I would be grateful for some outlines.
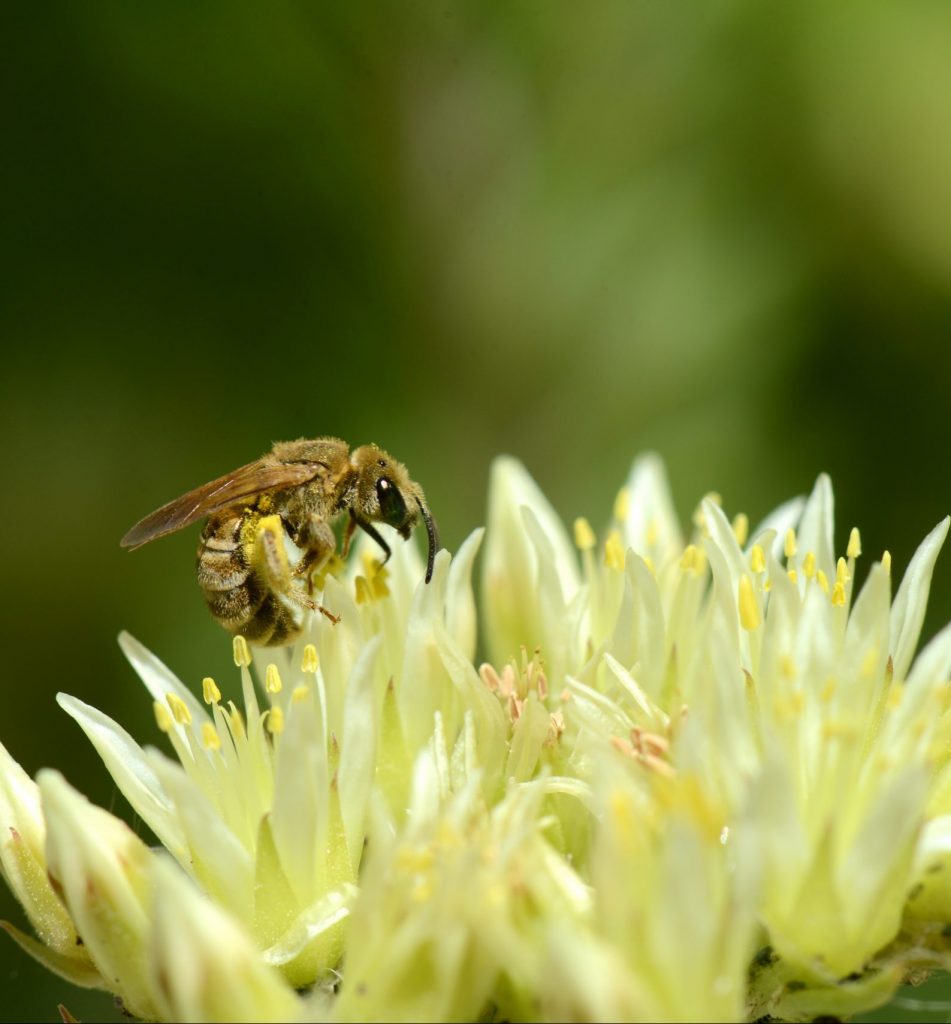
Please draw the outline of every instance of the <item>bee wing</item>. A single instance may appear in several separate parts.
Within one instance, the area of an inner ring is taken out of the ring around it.
[[[296,462],[284,463],[260,459],[191,491],[156,510],[133,526],[120,541],[122,547],[133,549],[160,537],[186,527],[197,520],[228,507],[244,503],[265,491],[286,489],[309,481],[326,468],[322,462]]]

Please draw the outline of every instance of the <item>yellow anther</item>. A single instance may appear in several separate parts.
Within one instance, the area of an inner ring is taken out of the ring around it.
[[[273,735],[281,734],[284,729],[284,717],[283,710],[279,707],[272,707],[266,714],[266,723],[268,731]]]
[[[811,579],[815,576],[816,570],[816,557],[813,551],[808,551],[803,560],[802,565],[803,573],[807,579]]]
[[[699,550],[696,545],[690,544],[685,549],[681,557],[679,565],[683,571],[695,570],[697,566],[698,560]]]
[[[373,597],[371,589],[367,579],[363,576],[357,576],[355,580],[355,602],[359,605],[371,602]]]
[[[375,599],[381,599],[389,596],[390,592],[387,585],[385,572],[380,572],[370,579],[370,588]]]
[[[795,556],[797,549],[797,543],[795,531],[790,527],[786,532],[784,544],[784,553],[787,560]]]
[[[771,591],[772,585],[770,578],[766,578],[763,582],[763,589],[764,593],[768,593]]]
[[[887,573],[890,575],[891,569],[891,561],[892,561],[890,552],[887,549],[882,556],[881,563]]]
[[[585,551],[594,548],[597,542],[596,537],[588,521],[585,517],[578,517],[574,522],[573,533],[574,531],[574,541],[579,550]]]
[[[750,563],[752,571],[756,573],[764,572],[766,568],[766,562],[765,553],[762,545],[757,543],[753,547],[750,554]]]
[[[231,702],[230,707],[229,717],[233,734],[237,738],[243,738],[247,735],[244,721],[241,711]]]
[[[780,660],[780,670],[782,674],[787,680],[791,680],[795,678],[797,674],[796,664],[793,658],[788,654],[782,656]]]
[[[832,590],[831,601],[834,606],[839,607],[845,607],[846,601],[845,587],[842,583],[836,582]]]
[[[741,512],[736,515],[732,523],[732,528],[738,544],[741,548],[744,546],[747,540],[749,531],[749,521],[747,515]]]
[[[840,583],[844,586],[851,578],[851,574],[849,573],[848,566],[844,558],[840,557],[837,562],[836,573],[836,583]]]
[[[176,694],[169,692],[166,696],[166,700],[169,708],[175,720],[178,724],[185,725],[190,724],[192,720],[191,714],[185,702]]]
[[[280,693],[282,689],[282,681],[277,667],[274,663],[267,664],[265,679],[265,689],[267,693],[274,694]]]
[[[153,705],[156,722],[158,727],[163,733],[167,733],[172,729],[174,722],[170,713],[166,705],[156,700]]]
[[[221,699],[221,693],[215,681],[212,677],[204,677],[202,681],[202,689],[204,702],[209,705],[219,703]]]
[[[251,663],[251,654],[247,642],[243,636],[238,635],[233,638],[233,654],[234,662],[237,667],[249,667]]]
[[[292,691],[291,698],[291,702],[297,704],[303,703],[310,697],[311,691],[311,687],[304,685],[299,685]]]
[[[819,569],[816,576],[817,581],[824,593],[828,595],[830,592],[830,586],[828,578],[823,570]]]
[[[786,572],[789,578],[793,583],[798,583],[798,572],[794,569],[790,569]]]
[[[622,487],[618,492],[615,499],[613,510],[614,519],[619,522],[625,522],[628,516],[630,505],[630,491],[628,487]]]
[[[847,549],[847,556],[850,558],[858,558],[861,554],[861,541],[859,531],[857,527],[852,527],[850,534]]]
[[[201,732],[203,745],[207,750],[216,751],[221,748],[221,739],[215,726],[210,722],[203,723]]]
[[[648,546],[653,546],[657,544],[659,533],[656,520],[652,519],[647,523],[645,540]]]
[[[309,643],[304,648],[301,665],[301,671],[305,673],[313,674],[317,671],[319,663],[315,644]]]
[[[740,620],[742,627],[749,632],[755,629],[761,624],[761,615],[750,577],[745,574],[740,578],[738,590],[738,600]]]
[[[619,570],[623,570],[625,562],[623,542],[619,530],[612,530],[608,536],[605,545],[604,561],[606,566],[612,569]]]

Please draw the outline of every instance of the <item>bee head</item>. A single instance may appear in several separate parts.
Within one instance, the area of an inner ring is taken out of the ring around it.
[[[420,486],[411,480],[405,466],[374,445],[366,445],[354,450],[350,458],[357,475],[356,493],[351,511],[358,524],[379,542],[389,557],[389,550],[370,524],[384,523],[397,530],[404,539],[408,539],[421,517],[426,525],[429,543],[426,583],[431,580],[435,556],[439,548],[438,533]]]

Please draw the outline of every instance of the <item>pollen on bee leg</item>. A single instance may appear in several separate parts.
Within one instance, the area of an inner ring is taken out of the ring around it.
[[[220,690],[212,677],[204,677],[202,681],[202,689],[204,702],[209,705],[219,703],[221,699],[221,694]]]
[[[153,703],[153,710],[158,728],[164,733],[170,732],[174,724],[174,721],[166,705],[158,700]]]
[[[237,667],[249,667],[252,661],[251,654],[246,640],[242,635],[238,635],[233,638],[233,654],[234,662]]]
[[[218,751],[221,747],[221,739],[215,726],[210,722],[203,723],[201,733],[203,746],[210,751]]]
[[[306,674],[315,674],[318,668],[319,662],[316,648],[314,644],[308,643],[305,647],[303,652],[301,666],[301,671]]]
[[[166,695],[166,700],[169,708],[175,720],[178,724],[185,725],[190,724],[192,720],[191,714],[185,702],[176,694],[171,692]]]
[[[274,694],[280,693],[282,689],[282,681],[277,666],[273,663],[269,663],[266,668],[265,679],[265,689],[267,693]]]

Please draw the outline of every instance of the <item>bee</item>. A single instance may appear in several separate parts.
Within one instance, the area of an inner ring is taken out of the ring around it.
[[[336,624],[339,618],[313,600],[313,577],[336,551],[337,539],[330,525],[344,513],[349,513],[341,555],[346,558],[355,529],[361,528],[380,546],[387,560],[392,552],[373,524],[387,523],[406,540],[421,518],[426,526],[429,544],[426,583],[431,581],[435,556],[440,547],[437,529],[419,485],[411,480],[405,467],[373,443],[353,449],[337,437],[274,443],[272,450],[257,460],[185,494],[148,515],[129,530],[119,543],[132,550],[207,517],[196,556],[198,581],[210,611],[226,630],[264,647],[288,644],[301,632],[306,611],[319,611]]]

